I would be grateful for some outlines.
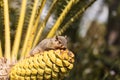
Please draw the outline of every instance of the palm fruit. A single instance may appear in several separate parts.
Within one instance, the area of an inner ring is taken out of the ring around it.
[[[0,80],[8,80],[8,78],[9,76],[8,77],[9,73],[11,67],[9,63],[6,58],[2,58],[4,57],[0,58]]]
[[[74,60],[74,56],[72,52],[67,49],[63,50],[58,49],[54,50],[50,50],[41,52],[23,60],[19,62],[11,69],[10,76],[10,80],[59,80],[65,76],[73,67]]]

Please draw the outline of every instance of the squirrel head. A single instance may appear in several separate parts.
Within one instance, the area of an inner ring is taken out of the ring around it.
[[[59,42],[59,44],[60,44],[65,48],[67,48],[67,37],[65,36],[55,36],[55,40]]]

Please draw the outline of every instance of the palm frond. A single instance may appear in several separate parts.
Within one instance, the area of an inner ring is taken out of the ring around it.
[[[40,28],[37,34],[33,44],[33,47],[35,47],[39,40],[45,27],[48,20],[50,16],[54,10],[55,6],[59,0],[54,0],[45,18],[41,23],[40,26]]]
[[[53,0],[46,16],[43,20],[40,19],[41,15],[42,12],[46,4],[46,2],[47,0],[40,1],[42,0],[33,0],[35,1],[29,0],[31,1],[24,0],[20,2],[18,1],[16,2],[21,4],[21,8],[19,8],[20,10],[20,14],[18,15],[13,19],[19,19],[13,23],[12,21],[11,24],[12,22],[11,29],[13,25],[17,28],[15,32],[16,32],[15,37],[13,37],[11,38],[15,40],[14,41],[10,41],[10,27],[9,13],[11,17],[11,13],[8,12],[11,10],[9,6],[8,8],[8,1],[5,1],[1,0],[0,3],[0,10],[4,12],[0,12],[0,16],[3,16],[1,17],[0,18],[1,27],[0,31],[1,45],[3,47],[4,41],[3,42],[4,38],[3,36],[2,38],[2,34],[4,31],[2,28],[5,24],[5,55],[4,52],[4,47],[3,49],[2,47],[3,53],[7,59],[11,59],[9,58],[11,57],[13,61],[16,60],[17,60],[18,53],[21,53],[21,58],[28,54],[31,48],[36,46],[36,45],[42,36],[43,30],[44,30],[49,19],[52,14],[56,12],[58,13],[59,17],[57,18],[55,23],[48,34],[47,33],[47,38],[53,37],[54,35],[62,35],[65,31],[70,25],[71,24],[86,10],[94,1],[96,1],[97,0],[92,0],[87,6],[86,4],[81,8],[79,8],[75,10],[73,10],[75,6],[82,2],[81,0],[69,0],[65,1],[57,0]],[[13,45],[12,48],[12,55],[11,52],[11,45]],[[78,13],[76,14],[74,16],[74,13]],[[15,25],[13,24],[17,23],[17,25]],[[21,38],[26,38],[22,40]],[[13,12],[17,12],[15,11],[13,10]],[[64,26],[61,28],[59,27]],[[14,36],[12,33],[11,35]],[[20,18],[15,18],[18,17]],[[68,21],[65,20],[67,19]],[[19,46],[22,45],[24,46]],[[56,33],[57,31],[57,34]]]
[[[80,18],[80,16],[84,13],[86,9],[92,5],[96,0],[92,0],[91,2],[86,5],[81,8],[83,9],[80,8],[78,12],[77,10],[77,12],[74,16],[70,18],[70,21],[69,19],[65,25],[64,24],[62,28],[57,31],[56,35],[62,35],[70,26],[73,22],[79,18]]]
[[[11,53],[11,49],[10,36],[10,28],[9,17],[9,13],[8,4],[8,0],[3,0],[4,6],[4,18],[5,32],[5,56],[9,61],[11,57],[10,55]]]
[[[4,29],[4,9],[3,0],[0,0],[0,38],[2,47],[4,47],[4,36],[2,35],[4,35],[3,31],[4,33],[3,27]]]
[[[28,45],[28,47],[26,51],[26,54],[27,56],[30,51],[32,47],[35,36],[37,31],[38,25],[40,21],[38,20],[40,20],[40,16],[45,5],[46,1],[47,0],[43,0],[41,3],[41,4],[38,9],[39,10],[37,15],[36,16],[36,20],[34,20],[34,23],[31,33],[28,43],[27,47]]]
[[[23,0],[22,2],[20,15],[18,24],[16,33],[15,38],[15,39],[12,50],[12,57],[13,61],[16,60],[17,56],[16,58],[18,52],[21,38],[22,31],[24,20],[26,8],[26,4],[27,0]]]
[[[65,5],[65,8],[61,14],[52,28],[49,33],[48,32],[47,38],[52,37],[54,36],[56,31],[64,19],[67,14],[71,8],[77,1],[78,0],[70,0],[67,5],[66,7]]]
[[[23,46],[21,54],[21,58],[25,57],[26,53],[25,54],[27,46],[30,35],[32,28],[35,16],[37,7],[38,0],[35,0],[32,12],[30,19],[30,22],[29,22],[27,31],[26,35]]]
[[[34,1],[28,0],[30,1],[27,1],[26,11],[25,18],[24,27],[27,27],[29,23],[32,12],[32,10],[34,5]]]

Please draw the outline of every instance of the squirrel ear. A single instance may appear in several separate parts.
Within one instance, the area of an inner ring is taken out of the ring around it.
[[[66,34],[65,36],[64,36],[66,40],[67,38]]]

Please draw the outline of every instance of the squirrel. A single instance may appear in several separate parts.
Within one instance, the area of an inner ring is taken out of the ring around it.
[[[66,49],[67,47],[67,41],[66,36],[56,36],[52,38],[48,38],[41,41],[36,47],[31,50],[29,54],[30,56],[34,56],[34,54],[47,50],[51,50],[60,49]]]

